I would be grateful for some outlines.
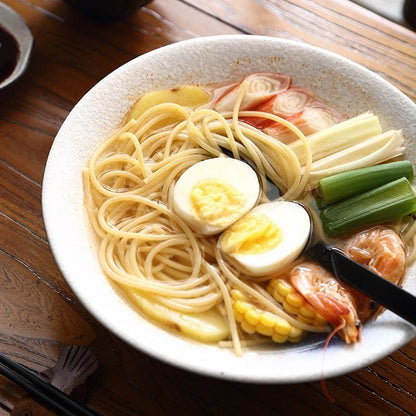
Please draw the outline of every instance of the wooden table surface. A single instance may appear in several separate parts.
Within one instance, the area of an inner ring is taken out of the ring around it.
[[[70,290],[55,264],[44,229],[41,207],[42,177],[49,150],[60,126],[77,101],[104,76],[134,57],[170,43],[198,36],[241,33],[266,35],[303,41],[338,53],[371,69],[389,81],[412,99],[416,101],[416,33],[378,16],[347,0],[155,0],[125,20],[103,23],[86,18],[60,0],[5,0],[4,2],[23,16],[36,39],[30,67],[20,80],[0,93],[0,351],[36,371],[52,367],[64,346],[75,344],[90,346],[99,358],[99,371],[90,379],[88,403],[107,416],[158,415],[226,415],[234,413],[246,415],[372,415],[416,415],[416,340],[371,366],[346,375],[327,380],[327,387],[336,402],[331,402],[325,397],[318,382],[289,385],[256,385],[209,379],[162,363],[134,350],[103,327],[87,312]],[[7,380],[0,378],[0,415],[7,415],[22,391]]]

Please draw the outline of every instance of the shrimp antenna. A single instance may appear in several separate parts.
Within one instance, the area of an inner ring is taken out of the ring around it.
[[[321,376],[320,381],[322,392],[323,392],[325,396],[330,402],[335,403],[336,400],[333,397],[329,392],[327,388],[326,381],[323,374],[325,357],[327,349],[329,345],[329,343],[336,334],[346,326],[346,322],[345,319],[342,319],[340,324],[334,328],[332,332],[327,337],[324,345],[324,349],[322,361]]]

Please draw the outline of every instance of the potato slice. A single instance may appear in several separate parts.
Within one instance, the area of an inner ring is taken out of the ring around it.
[[[151,318],[167,326],[176,332],[201,342],[217,342],[228,338],[229,330],[227,325],[224,319],[216,309],[198,313],[185,313],[176,311],[154,301],[149,297],[144,296],[140,293],[132,290],[130,298],[140,309],[143,312]]]
[[[136,119],[148,109],[156,105],[164,103],[173,103],[192,108],[198,107],[208,102],[211,98],[209,92],[200,87],[192,85],[184,85],[176,88],[160,90],[143,95],[131,108],[127,116],[128,121],[133,118]]]

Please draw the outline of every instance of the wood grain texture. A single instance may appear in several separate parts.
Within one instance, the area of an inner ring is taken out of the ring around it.
[[[199,36],[240,33],[266,35],[304,41],[338,53],[359,63],[378,73],[416,101],[416,34],[345,0],[156,0],[125,20],[105,23],[92,21],[59,0],[4,0],[25,18],[35,37],[35,45],[30,66],[19,82],[0,92],[0,286],[0,350],[38,372],[54,365],[63,347],[68,344],[89,345],[97,354],[100,365],[90,384],[89,404],[108,416],[226,415],[238,412],[243,415],[382,416],[407,416],[416,415],[416,340],[384,359],[358,371],[325,381],[336,403],[328,401],[317,382],[277,386],[246,384],[206,378],[165,364],[136,351],[109,332],[84,309],[64,280],[54,261],[43,225],[41,207],[42,176],[50,147],[63,121],[78,100],[105,75],[134,57],[170,43]],[[5,379],[0,378],[0,415],[6,415],[23,392]]]

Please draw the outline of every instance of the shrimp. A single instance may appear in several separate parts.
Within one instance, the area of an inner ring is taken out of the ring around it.
[[[347,242],[346,251],[349,256],[357,262],[364,265],[371,270],[386,279],[394,283],[399,283],[404,275],[406,259],[404,244],[400,237],[393,229],[382,226],[378,226],[361,232],[356,235]]]
[[[375,273],[395,284],[400,283],[405,273],[406,259],[404,244],[400,237],[393,229],[383,226],[377,226],[358,233],[349,240],[346,245],[345,250],[348,256],[355,261],[363,265]],[[375,317],[381,312],[382,308],[378,306],[366,296],[354,290],[354,295],[358,305],[360,318],[363,322]]]
[[[358,316],[355,300],[349,289],[343,287],[331,273],[316,263],[312,262],[303,262],[293,268],[289,274],[289,280],[298,292],[303,295],[312,306],[335,327],[339,329],[339,335],[343,338],[346,343],[354,343],[360,340],[361,334],[361,322]]]

